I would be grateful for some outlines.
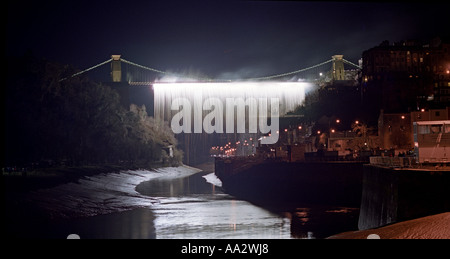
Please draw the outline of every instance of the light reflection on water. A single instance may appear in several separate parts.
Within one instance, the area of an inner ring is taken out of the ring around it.
[[[156,179],[139,184],[136,189],[140,193],[153,197],[157,197],[161,202],[151,207],[155,217],[155,226],[156,238],[170,239],[179,238],[269,238],[276,239],[291,238],[290,222],[288,218],[256,206],[246,201],[238,200],[229,195],[222,192],[221,188],[206,182],[201,173],[189,177],[174,179]]]
[[[338,233],[357,229],[357,224],[359,209],[355,208],[310,205],[306,206],[297,205],[293,207],[281,203],[271,204],[275,206],[257,206],[249,202],[237,199],[223,192],[222,188],[206,182],[204,177],[206,173],[198,173],[187,177],[165,178],[157,178],[140,184],[135,188],[139,193],[158,199],[159,203],[153,205],[151,209],[155,217],[154,221],[156,238],[170,239],[185,238],[265,238],[276,239],[299,238],[324,238]]]
[[[60,218],[52,219],[37,217],[36,213],[7,214],[6,231],[8,237],[25,238],[65,238],[70,234],[78,234],[82,239],[91,238],[195,238],[211,239],[228,238],[269,238],[274,239],[297,238],[324,238],[344,231],[357,230],[358,209],[353,208],[321,206],[297,206],[286,209],[285,204],[279,203],[266,209],[235,198],[223,192],[221,188],[205,181],[205,173],[187,174],[186,170],[178,168],[167,168],[159,172],[123,172],[119,174],[100,175],[75,183],[65,184],[57,187],[36,192],[24,198],[25,210],[28,203],[38,206],[42,212],[53,211],[57,215],[74,215],[66,219]],[[86,211],[106,212],[113,211],[112,213],[99,213],[95,216],[84,216]],[[144,179],[148,181],[137,184]],[[31,219],[28,215],[34,215]]]

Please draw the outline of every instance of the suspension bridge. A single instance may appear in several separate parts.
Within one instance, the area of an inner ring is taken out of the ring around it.
[[[288,72],[262,76],[236,79],[231,79],[224,78],[216,79],[202,76],[188,75],[181,73],[177,73],[165,71],[136,63],[123,58],[121,55],[112,55],[111,58],[97,64],[60,80],[62,81],[81,75],[110,63],[111,63],[111,82],[123,82],[122,63],[126,65],[125,81],[132,85],[149,85],[156,82],[161,82],[159,79],[163,77],[168,77],[170,82],[223,82],[246,81],[254,81],[258,82],[262,81],[275,80],[287,81],[296,75],[296,79],[300,78],[309,81],[328,75],[333,80],[345,80],[345,72],[344,63],[354,69],[360,70],[361,66],[354,63],[343,58],[343,55],[335,55],[330,59],[320,63],[303,68]]]
[[[189,74],[175,73],[154,68],[132,62],[118,55],[112,55],[110,59],[78,72],[60,80],[64,81],[98,69],[106,69],[110,63],[109,72],[103,70],[103,74],[109,74],[109,80],[102,83],[109,84],[118,91],[124,105],[128,107],[132,103],[140,106],[144,104],[149,115],[160,121],[164,121],[173,124],[173,118],[185,114],[174,122],[179,125],[183,124],[184,132],[177,135],[178,142],[184,153],[184,163],[191,164],[202,162],[202,158],[209,157],[209,152],[211,147],[229,143],[244,142],[249,139],[257,140],[266,132],[250,130],[251,112],[251,104],[258,105],[256,114],[264,112],[272,114],[272,104],[268,105],[273,99],[277,100],[276,117],[284,117],[289,112],[302,105],[305,99],[305,90],[324,80],[344,82],[348,80],[346,66],[356,71],[361,70],[360,66],[344,59],[342,55],[335,55],[330,59],[311,66],[288,72],[262,76],[236,79],[221,78],[217,79]],[[244,120],[242,132],[237,132],[237,118],[243,115]],[[278,126],[273,123],[278,120],[271,120],[269,132],[278,134]],[[236,129],[232,135],[224,131],[228,123],[233,124]],[[178,103],[183,99],[183,104],[174,110],[172,103]],[[234,106],[230,111],[226,105],[231,99]],[[261,119],[259,116],[254,128],[261,127]],[[261,108],[260,100],[267,101],[266,106]],[[213,129],[213,134],[205,129],[205,125]],[[242,105],[240,112],[238,105]],[[184,111],[188,107],[189,111]],[[190,124],[187,128],[186,123]]]

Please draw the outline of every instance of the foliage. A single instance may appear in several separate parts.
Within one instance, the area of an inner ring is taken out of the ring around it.
[[[119,94],[111,87],[94,82],[82,76],[60,80],[76,72],[73,68],[38,59],[29,55],[27,56],[8,60],[8,72],[6,94],[6,107],[5,112],[6,125],[5,144],[6,163],[23,165],[46,160],[58,161],[76,165],[98,163],[127,163],[144,166],[156,161],[160,161],[163,147],[170,145],[176,146],[176,139],[166,125],[157,122],[145,113],[145,107],[138,107],[134,105],[128,110],[121,105]],[[171,162],[180,163],[174,158]]]
[[[367,124],[359,122],[353,122],[351,126],[352,130],[352,131],[356,133],[356,137],[353,139],[352,144],[349,148],[356,150],[370,150],[371,148],[380,147],[379,138],[373,136],[376,135],[376,131],[375,127],[369,127]]]

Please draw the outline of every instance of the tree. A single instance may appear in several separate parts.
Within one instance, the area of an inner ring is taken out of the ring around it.
[[[117,91],[108,86],[103,85],[90,80],[86,76],[68,77],[77,71],[69,66],[64,66],[30,56],[8,60],[8,74],[6,90],[6,128],[4,138],[6,145],[6,163],[24,165],[45,160],[60,161],[67,161],[72,164],[113,163],[124,161],[145,165],[160,160],[163,148],[168,145],[176,146],[176,140],[173,134],[166,125],[156,121],[145,113],[145,107],[131,106],[130,110],[126,109],[121,105]]]
[[[352,143],[352,149],[360,149],[368,150],[378,145],[377,141],[373,138],[369,137],[375,132],[375,128],[373,127],[368,127],[368,125],[364,123],[357,121],[358,122],[353,122],[351,126],[352,130],[352,131],[356,133],[357,138],[354,139]]]

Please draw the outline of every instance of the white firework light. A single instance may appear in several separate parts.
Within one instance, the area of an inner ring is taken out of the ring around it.
[[[157,83],[153,84],[154,94],[154,114],[157,119],[168,121],[174,133],[251,133],[268,134],[268,137],[261,140],[261,144],[275,144],[278,140],[279,118],[303,103],[305,96],[305,90],[310,84],[305,82],[192,82],[180,83],[174,82],[172,83]]]

